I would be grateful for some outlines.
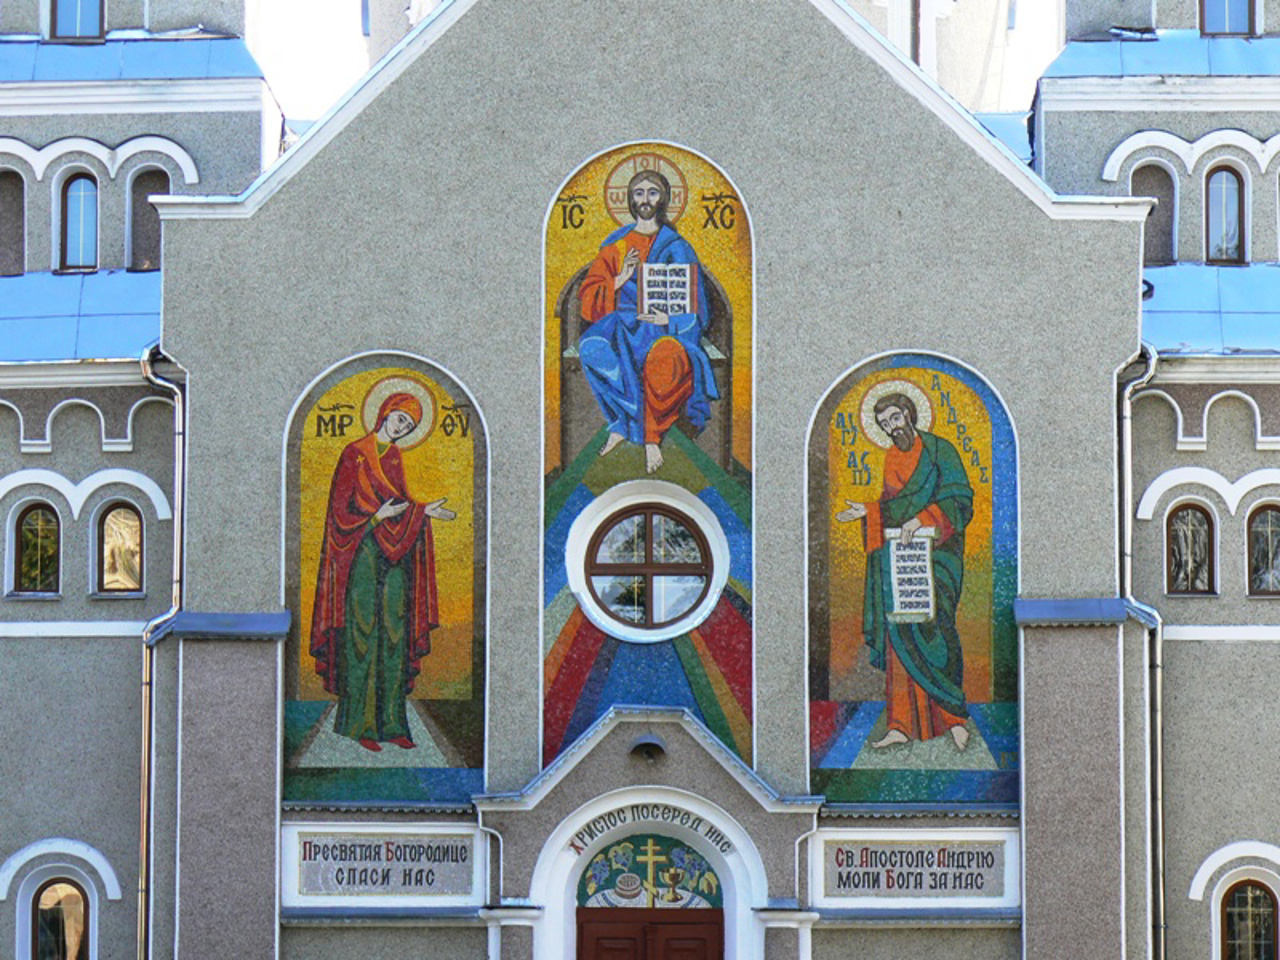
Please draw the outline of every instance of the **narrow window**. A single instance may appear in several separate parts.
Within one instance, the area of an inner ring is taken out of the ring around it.
[[[1155,164],[1146,164],[1134,170],[1131,180],[1131,195],[1136,196],[1147,196],[1156,198],[1158,202],[1147,217],[1144,238],[1144,264],[1149,265],[1171,264],[1175,260],[1174,242],[1174,223],[1175,189],[1173,179],[1165,169]]]
[[[1201,33],[1208,35],[1252,35],[1255,31],[1255,21],[1254,0],[1201,0]]]
[[[98,225],[97,183],[90,175],[77,175],[67,181],[62,190],[62,236],[61,269],[66,270],[95,270],[97,265]]]
[[[98,537],[98,576],[97,589],[101,592],[136,592],[142,590],[142,565],[143,551],[141,518],[137,510],[126,504],[116,504],[103,511],[99,522]]]
[[[32,907],[32,960],[87,960],[89,953],[89,909],[87,897],[78,885],[67,879],[54,879],[42,885],[34,895]]]
[[[138,175],[133,181],[131,193],[131,207],[130,226],[131,242],[130,269],[137,271],[150,271],[160,269],[161,247],[161,225],[158,212],[148,199],[151,195],[166,194],[170,191],[170,180],[168,174],[161,170],[148,170]]]
[[[21,275],[25,269],[25,184],[21,174],[11,170],[0,170],[0,276]]]
[[[1222,900],[1223,960],[1276,960],[1276,906],[1274,897],[1266,887],[1254,882],[1244,881],[1231,887]]]
[[[1207,260],[1212,263],[1240,263],[1244,261],[1244,234],[1243,185],[1241,175],[1229,167],[1217,167],[1210,171],[1207,179],[1206,202],[1206,214]]]
[[[1170,513],[1167,526],[1167,581],[1169,593],[1186,594],[1209,594],[1214,592],[1214,544],[1212,516],[1201,506],[1190,504],[1178,508]]]
[[[36,503],[22,510],[18,518],[15,540],[16,548],[14,586],[18,593],[57,593],[59,588],[59,524],[56,512],[48,504]]]
[[[1248,524],[1249,580],[1249,594],[1254,595],[1269,595],[1280,594],[1280,509],[1273,506],[1263,506],[1254,511],[1250,516]]]
[[[684,514],[665,505],[647,504],[626,509],[608,518],[597,531],[588,550],[586,570],[588,587],[600,607],[612,618],[624,624],[647,629],[658,628],[678,620],[697,607],[707,593],[711,577],[711,552],[701,528]]]
[[[51,37],[55,39],[94,39],[103,37],[103,0],[52,0]]]

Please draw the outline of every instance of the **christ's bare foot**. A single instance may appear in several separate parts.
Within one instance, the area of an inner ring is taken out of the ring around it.
[[[611,432],[608,437],[605,443],[601,448],[599,454],[601,456],[607,455],[621,443],[625,439],[622,434],[615,432]]]
[[[662,466],[664,459],[658,444],[648,442],[645,446],[646,471],[651,474],[655,472]]]
[[[909,741],[907,735],[900,731],[895,729],[891,729],[879,740],[870,745],[875,749],[881,749],[890,746],[905,743]]]
[[[964,751],[970,739],[971,734],[964,725],[956,725],[949,730],[958,751]]]

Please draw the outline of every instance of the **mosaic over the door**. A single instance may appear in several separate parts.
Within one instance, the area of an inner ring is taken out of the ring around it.
[[[686,707],[738,754],[750,760],[752,749],[752,245],[747,210],[729,179],[709,160],[669,143],[636,143],[613,149],[588,161],[567,179],[551,205],[545,237],[544,762],[549,762],[615,703]]]

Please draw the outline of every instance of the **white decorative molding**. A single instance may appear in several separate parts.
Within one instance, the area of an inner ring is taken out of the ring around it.
[[[1252,471],[1234,482],[1229,481],[1216,471],[1202,467],[1177,467],[1166,471],[1155,478],[1143,493],[1138,505],[1136,517],[1141,520],[1151,520],[1162,496],[1179,486],[1192,485],[1204,486],[1215,492],[1223,499],[1231,515],[1235,515],[1240,503],[1250,492],[1267,485],[1280,485],[1280,468],[1264,468]]]
[[[126,637],[140,638],[148,621],[118,620],[105,621],[32,621],[0,622],[0,638],[19,638],[100,639]]]
[[[1280,626],[1252,625],[1165,625],[1163,629],[1164,640],[1173,641],[1192,641],[1222,643],[1243,642],[1280,642]]]
[[[1207,448],[1209,410],[1219,399],[1234,398],[1242,400],[1251,408],[1254,418],[1254,446],[1257,451],[1271,451],[1280,450],[1280,436],[1263,434],[1261,412],[1256,400],[1245,392],[1235,389],[1221,390],[1206,401],[1200,417],[1200,430],[1198,435],[1188,435],[1185,430],[1185,421],[1180,404],[1164,391],[1157,389],[1146,389],[1136,398],[1157,397],[1167,402],[1174,410],[1177,429],[1175,447],[1179,452],[1204,452]]]
[[[921,103],[1049,217],[1056,220],[1078,219],[1144,221],[1152,203],[1146,198],[1066,196],[1056,194],[968,112],[852,10],[844,0],[808,0],[850,42],[884,69],[891,79]],[[406,37],[274,165],[237,197],[172,197],[156,202],[162,219],[241,219],[249,217],[304,167],[362,111],[366,106],[471,9],[476,0],[446,0]]]
[[[37,468],[27,468],[0,478],[0,499],[14,490],[26,486],[46,486],[60,493],[71,507],[73,518],[78,519],[86,501],[97,490],[110,484],[118,484],[130,486],[140,491],[150,499],[158,520],[169,520],[172,516],[172,510],[166,495],[155,481],[140,472],[119,468],[111,468],[100,470],[74,484],[55,471]]]
[[[54,855],[68,856],[82,861],[92,867],[101,880],[108,899],[119,900],[122,896],[122,890],[116,874],[105,856],[94,847],[81,841],[63,838],[50,838],[31,843],[12,854],[0,866],[0,901],[7,899],[10,886],[14,878],[23,865],[39,857]]]
[[[1214,130],[1191,143],[1175,134],[1160,130],[1147,130],[1133,134],[1120,143],[1108,157],[1104,164],[1102,179],[1108,182],[1116,182],[1126,160],[1134,155],[1151,149],[1160,148],[1172,153],[1182,162],[1183,172],[1190,174],[1201,160],[1211,152],[1230,147],[1238,148],[1253,158],[1264,173],[1280,152],[1280,133],[1263,141],[1238,129]]]
[[[229,112],[260,112],[269,92],[261,77],[195,80],[8,83],[0,85],[0,117],[72,115],[224,113]]]
[[[1239,77],[1221,76],[1190,77],[1189,76],[1141,76],[1047,77],[1040,79],[1039,90],[1041,111],[1082,112],[1141,112],[1154,110],[1189,112],[1275,112],[1280,109],[1280,77],[1251,77],[1248,83],[1241,83]]]
[[[1188,894],[1189,898],[1196,901],[1203,900],[1208,883],[1215,872],[1232,861],[1247,858],[1266,860],[1280,868],[1280,848],[1273,844],[1259,841],[1236,841],[1223,846],[1212,853],[1204,860],[1193,877]]]
[[[147,383],[138,360],[77,360],[37,362],[0,363],[0,389],[15,389],[92,386],[139,386]]]
[[[1275,357],[1239,356],[1186,357],[1162,357],[1156,377],[1156,383],[1236,384],[1251,383],[1280,383],[1280,368]]]
[[[90,155],[104,165],[111,179],[115,178],[121,166],[132,157],[145,152],[159,153],[172,159],[182,172],[185,184],[198,184],[199,176],[194,160],[186,150],[168,138],[148,135],[132,138],[113,149],[98,141],[83,137],[69,137],[60,139],[37,149],[14,137],[0,137],[0,153],[9,153],[22,159],[30,165],[38,181],[42,180],[50,165],[56,160],[68,154],[78,152]]]
[[[1149,398],[1162,400],[1167,403],[1175,415],[1176,422],[1177,450],[1194,449],[1184,446],[1184,420],[1180,404],[1174,398],[1164,391],[1157,389],[1150,388],[1143,390],[1135,396],[1134,401],[1135,409],[1139,401]]]

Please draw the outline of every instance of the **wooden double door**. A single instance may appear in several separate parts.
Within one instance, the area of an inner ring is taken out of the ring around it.
[[[577,914],[578,942],[577,960],[724,960],[724,926],[723,909],[580,908]]]

